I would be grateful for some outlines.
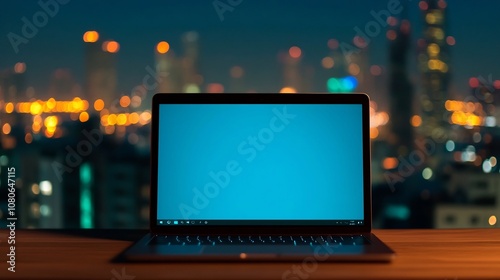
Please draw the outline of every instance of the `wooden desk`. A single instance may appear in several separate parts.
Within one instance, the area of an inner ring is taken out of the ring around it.
[[[7,231],[3,229],[0,233],[0,279],[108,279],[125,280],[158,279],[162,278],[175,279],[207,278],[216,279],[282,279],[284,273],[300,263],[190,263],[132,264],[112,263],[111,259],[130,244],[132,240],[141,236],[145,231],[110,231],[16,230],[16,273],[7,272],[6,256],[7,252],[6,241]],[[311,271],[306,279],[471,279],[500,279],[500,229],[492,229],[474,230],[376,230],[375,234],[396,251],[398,255],[392,263],[320,263],[315,267],[311,265]]]

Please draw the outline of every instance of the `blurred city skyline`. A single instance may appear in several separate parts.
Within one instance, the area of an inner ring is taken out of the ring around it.
[[[243,0],[187,1],[153,1],[145,3],[50,0],[22,5],[9,2],[0,4],[0,34],[6,35],[0,42],[0,173],[10,164],[17,166],[22,227],[146,227],[149,216],[149,147],[152,94],[157,93],[228,93],[365,92],[370,95],[370,137],[372,141],[372,171],[374,224],[379,227],[460,227],[495,226],[500,210],[500,82],[498,22],[496,16],[500,2],[475,1],[473,6],[463,2],[439,0],[321,1],[313,4],[303,1],[272,2]],[[8,206],[0,188],[0,219]]]
[[[0,69],[12,68],[17,62],[25,62],[27,67],[26,76],[27,84],[42,92],[47,91],[51,75],[58,69],[67,69],[79,85],[83,84],[85,75],[82,35],[88,30],[97,30],[103,39],[116,40],[120,45],[117,61],[117,90],[128,95],[146,74],[145,67],[155,65],[155,45],[162,40],[170,43],[172,52],[182,54],[182,34],[194,30],[200,35],[200,71],[206,83],[230,84],[230,67],[239,66],[245,70],[246,88],[260,92],[277,92],[281,89],[282,67],[277,54],[285,52],[292,46],[300,47],[303,55],[302,64],[313,69],[318,75],[322,73],[321,61],[329,52],[327,43],[330,38],[351,44],[356,33],[355,26],[363,30],[367,23],[375,20],[371,13],[387,9],[388,1],[357,1],[320,2],[312,5],[302,1],[289,1],[281,4],[262,1],[243,1],[231,11],[225,11],[221,21],[212,1],[150,2],[139,7],[135,4],[111,2],[85,2],[71,1],[59,7],[59,11],[25,44],[20,44],[17,55],[6,36],[0,43]],[[446,34],[455,38],[456,44],[450,49],[451,73],[450,97],[460,98],[468,95],[468,81],[470,77],[477,76],[499,78],[500,74],[495,57],[499,55],[495,47],[500,45],[500,38],[494,35],[494,30],[500,30],[500,24],[495,20],[495,11],[500,8],[500,3],[483,1],[483,5],[479,4],[470,5],[452,0],[447,7]],[[23,16],[31,21],[32,16],[42,8],[34,1],[21,6],[8,2],[3,4],[0,32],[6,35],[12,32],[22,36]],[[418,84],[419,74],[416,66],[417,42],[422,36],[423,21],[417,1],[400,1],[405,8],[403,12],[411,23],[411,35],[409,76],[412,82]],[[388,62],[388,43],[384,30],[368,44],[369,63],[387,68]],[[325,82],[316,78],[311,85],[311,91],[326,91]],[[386,96],[374,96],[380,103]],[[478,49],[480,43],[481,52],[470,51]],[[388,104],[380,104],[384,109]]]

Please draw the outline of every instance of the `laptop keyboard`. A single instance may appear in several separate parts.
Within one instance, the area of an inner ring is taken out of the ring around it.
[[[296,246],[303,245],[317,246],[318,245],[334,246],[351,245],[362,245],[369,244],[368,240],[363,235],[316,235],[288,236],[266,235],[214,235],[210,236],[202,235],[158,235],[149,243],[152,245],[160,244],[167,245],[199,245],[197,246],[209,245],[213,246],[218,245],[292,245]]]

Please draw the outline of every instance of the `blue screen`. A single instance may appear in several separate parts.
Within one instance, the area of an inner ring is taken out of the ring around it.
[[[159,110],[158,187],[157,220],[364,220],[363,189],[362,105],[357,104],[306,104],[290,105],[268,104],[161,104]]]

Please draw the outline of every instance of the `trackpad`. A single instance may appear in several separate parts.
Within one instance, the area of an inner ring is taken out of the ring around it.
[[[203,249],[203,253],[208,254],[243,254],[241,253],[252,255],[250,254],[280,255],[285,254],[289,255],[298,254],[308,254],[313,253],[313,248],[310,246],[294,246],[278,245],[274,246],[270,245],[261,245],[263,246],[255,245],[250,246],[240,245],[220,245],[216,246],[205,246]]]

